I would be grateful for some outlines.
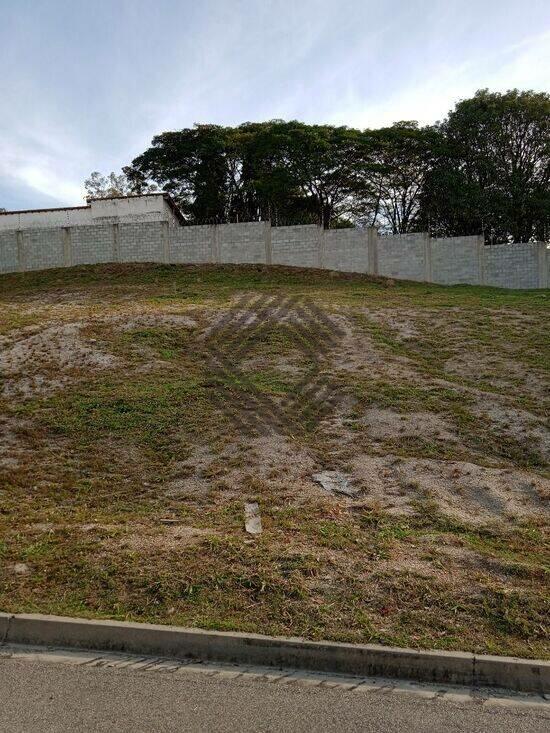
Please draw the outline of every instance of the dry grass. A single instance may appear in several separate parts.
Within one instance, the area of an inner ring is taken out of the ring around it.
[[[0,276],[0,609],[128,619],[323,638],[550,658],[547,633],[549,455],[548,292],[519,292],[467,287],[445,288],[282,268],[125,266],[120,265]],[[304,346],[295,309],[282,320],[274,308],[264,314],[264,326],[248,333],[247,349],[237,358],[230,343],[220,337],[215,347],[241,370],[242,378],[210,370],[208,332],[242,293],[305,297],[325,311],[341,334],[320,362]],[[262,435],[236,427],[230,408],[254,395],[278,405],[293,397],[302,379],[314,378],[320,368],[339,398],[321,417],[296,408],[292,423]],[[328,496],[310,477],[321,469],[347,472],[358,492],[354,498]],[[245,501],[260,503],[264,533],[253,539],[244,532]]]

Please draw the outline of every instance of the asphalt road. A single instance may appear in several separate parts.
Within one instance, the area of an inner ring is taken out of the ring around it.
[[[0,660],[0,732],[9,733],[107,731],[121,733],[196,731],[221,732],[315,731],[344,733],[348,731],[423,732],[481,731],[485,733],[546,732],[550,729],[550,706],[521,704],[509,700],[453,699],[452,691],[438,694],[434,690],[410,692],[373,686],[352,689],[352,684],[331,686],[331,679],[271,679],[233,671],[210,670],[206,673],[184,668],[158,673],[140,670],[138,665],[122,668],[54,662],[41,658],[1,655]]]

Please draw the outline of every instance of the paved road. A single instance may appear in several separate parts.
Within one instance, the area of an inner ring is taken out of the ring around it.
[[[257,733],[270,731],[340,733],[355,731],[416,732],[481,731],[485,733],[547,732],[550,728],[550,707],[540,698],[501,699],[495,696],[472,698],[468,689],[461,692],[418,686],[388,686],[387,681],[364,681],[298,674],[264,674],[265,670],[244,670],[210,665],[180,666],[137,659],[46,653],[11,653],[4,648],[0,650],[0,732],[5,733],[36,733],[97,731],[140,732],[205,731],[215,733],[253,731]]]

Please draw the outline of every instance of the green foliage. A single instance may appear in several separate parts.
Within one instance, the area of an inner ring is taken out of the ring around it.
[[[433,166],[427,178],[422,197],[422,214],[435,233],[447,236],[484,232],[490,242],[547,240],[550,222],[550,94],[513,90],[503,94],[480,90],[473,98],[461,101],[438,128],[439,144]]]
[[[416,122],[405,121],[377,130],[364,130],[279,120],[243,124],[235,128],[204,124],[155,136],[150,147],[124,169],[124,186],[139,193],[158,186],[174,195],[189,223],[271,220],[275,224],[317,223],[331,229],[359,224],[379,227],[382,231],[395,234],[428,229],[436,235],[451,236],[486,232],[488,241],[545,241],[548,237],[550,218],[550,94],[513,91],[501,94],[480,90],[473,98],[461,101],[442,123],[421,129]]]

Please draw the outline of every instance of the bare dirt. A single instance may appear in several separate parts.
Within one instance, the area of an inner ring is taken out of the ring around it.
[[[126,314],[120,302],[113,317],[103,315],[73,322],[48,322],[13,330],[0,338],[0,371],[3,397],[10,403],[36,396],[48,396],[95,374],[135,368],[107,349],[110,342],[91,337],[99,326],[113,333],[130,333],[144,329],[191,329],[200,341],[225,327],[227,310],[193,309],[194,315],[153,310],[149,304],[141,314],[133,302]],[[507,466],[499,468],[472,463],[434,460],[428,458],[370,455],[357,448],[350,462],[350,479],[360,486],[364,497],[393,513],[414,511],[415,502],[430,498],[442,511],[477,523],[498,518],[503,520],[543,512],[549,491],[549,479]],[[229,437],[216,455],[203,445],[193,447],[191,459],[173,462],[161,490],[170,498],[207,497],[214,486],[222,487],[227,498],[241,496],[250,481],[270,482],[280,492],[295,496],[319,492],[310,476],[317,470],[332,467],[330,454],[320,459],[319,454],[289,437],[272,431],[260,438]],[[431,383],[409,357],[387,351],[365,329],[357,327],[353,314],[340,307],[326,318],[337,334],[334,346],[321,356],[323,367],[331,379],[345,373],[392,383]],[[357,422],[365,439],[376,443],[417,440],[465,449],[451,416],[424,410],[404,411],[373,406],[362,411]],[[525,441],[548,462],[550,450],[550,433],[542,417],[506,403],[508,396],[484,392],[471,408],[473,414],[483,417],[495,430],[518,441]],[[259,311],[238,308],[240,297],[234,298],[231,328],[261,328],[268,324],[309,327],[302,311],[263,305]],[[283,353],[267,352],[251,358],[246,355],[239,368],[250,374],[268,367],[281,374],[303,375],[303,353],[293,345]],[[400,340],[415,341],[428,314],[422,313],[419,325],[415,327],[415,311],[362,309],[373,323],[386,326]],[[0,464],[6,468],[17,465],[23,444],[17,433],[32,426],[30,422],[3,415],[0,421]],[[348,413],[357,401],[348,399],[338,420],[337,413],[324,424],[333,453],[355,442],[357,435],[349,430]],[[453,369],[472,358],[467,352],[454,359]],[[526,319],[518,319],[523,328]]]
[[[329,638],[545,656],[544,577],[546,535],[550,517],[550,406],[545,339],[547,308],[531,297],[410,285],[303,278],[275,286],[266,271],[260,286],[243,284],[243,272],[186,274],[183,282],[148,279],[146,266],[130,274],[139,281],[106,283],[0,296],[0,403],[0,604],[6,608],[117,617]],[[251,538],[244,530],[244,504],[258,502],[263,533]],[[324,489],[313,477],[325,473],[349,480],[350,496]],[[312,321],[300,299],[313,303],[324,316]],[[212,373],[212,362],[219,357],[224,367]],[[249,422],[252,396],[257,420]],[[273,421],[272,413],[293,418]]]

